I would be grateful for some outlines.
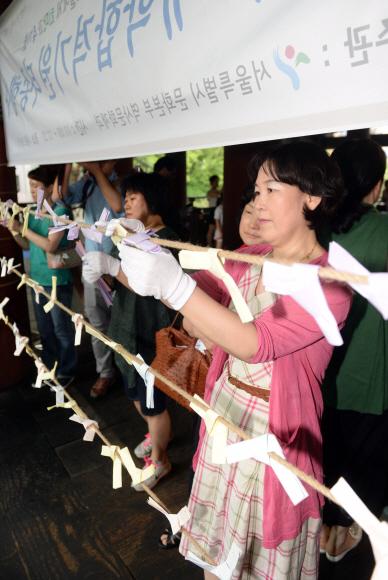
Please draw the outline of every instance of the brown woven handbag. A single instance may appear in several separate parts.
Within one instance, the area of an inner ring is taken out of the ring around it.
[[[155,334],[156,342],[156,357],[150,366],[191,395],[196,394],[203,398],[205,388],[206,378],[212,359],[212,355],[207,349],[203,355],[196,347],[197,339],[191,337],[182,329],[173,328],[176,318],[170,326],[160,330]],[[160,380],[155,378],[155,386],[191,411],[192,411],[187,400]]]

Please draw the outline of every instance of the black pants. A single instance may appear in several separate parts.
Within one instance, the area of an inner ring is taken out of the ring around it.
[[[341,476],[347,481],[361,499],[376,516],[380,517],[382,510],[387,503],[388,495],[388,410],[381,415],[339,410],[325,407],[322,420],[324,481],[327,487],[332,487]],[[326,499],[323,516],[323,522],[329,526],[338,525],[345,527],[351,525],[352,520],[342,508]]]

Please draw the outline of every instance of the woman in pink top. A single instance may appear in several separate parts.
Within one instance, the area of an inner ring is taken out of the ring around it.
[[[137,292],[158,297],[182,313],[191,325],[215,344],[213,362],[208,375],[205,398],[213,409],[253,437],[269,432],[277,437],[287,459],[322,482],[320,420],[322,412],[321,382],[333,350],[313,318],[288,296],[278,296],[266,291],[262,283],[261,266],[231,261],[226,262],[226,268],[236,282],[254,317],[254,322],[242,323],[222,282],[206,271],[190,277],[174,266],[170,252],[148,255],[123,245],[121,249],[122,269],[119,275]],[[192,517],[186,525],[187,529],[218,564],[224,563],[234,542],[241,549],[242,555],[232,576],[233,580],[257,578],[298,580],[317,578],[319,550],[320,516],[323,497],[306,485],[309,496],[297,506],[293,505],[271,469],[253,459],[222,465],[212,464],[212,438],[205,433],[199,446],[196,470],[189,506]],[[256,190],[255,206],[266,245],[246,247],[239,252],[262,254],[286,264],[297,262],[326,266],[327,254],[317,242],[315,232],[335,212],[343,191],[340,174],[323,149],[313,144],[299,142],[264,151],[254,159],[251,168]],[[350,307],[351,295],[344,285],[321,284],[329,306],[341,329]],[[189,549],[199,556],[185,537],[179,550],[186,556]],[[240,441],[234,432],[229,431],[228,444]],[[205,572],[205,578],[214,578],[210,572]]]

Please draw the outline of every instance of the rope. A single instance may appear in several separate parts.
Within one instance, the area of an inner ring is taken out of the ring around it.
[[[329,267],[325,267],[318,270],[319,277],[326,280],[334,280],[342,282],[348,282],[368,284],[368,276],[357,275],[352,273],[339,271]],[[261,256],[246,254],[241,254],[236,252],[224,250],[220,250],[217,255],[222,258],[253,264],[263,264],[268,259]],[[200,252],[207,252],[208,248],[187,243],[177,241],[155,238],[151,238],[152,242],[158,245],[164,246],[180,250],[186,250]],[[57,215],[57,220],[67,224],[73,223],[74,220],[69,220]],[[41,212],[37,214],[45,218],[53,219],[51,214]],[[78,222],[78,225],[83,228],[91,229],[91,225]],[[98,231],[105,233],[104,228],[97,228]],[[30,210],[27,212],[32,215],[36,215],[34,211]],[[4,208],[4,202],[0,202],[0,208]],[[18,205],[20,212],[23,212],[23,208]],[[127,237],[134,235],[129,233]],[[15,209],[16,211],[16,204],[14,204]]]
[[[273,459],[287,468],[304,481],[314,489],[339,505],[338,502],[331,493],[330,489],[289,462],[273,452],[268,453]],[[149,367],[148,372],[150,372],[157,378],[163,382],[173,390],[190,402],[194,403],[206,412],[209,408],[206,404],[190,395],[180,387],[165,377],[153,368]],[[218,416],[217,420],[235,433],[244,440],[248,440],[253,439],[240,428],[234,425],[222,417]],[[128,351],[121,345],[115,343],[114,350],[128,359],[142,365],[143,361]],[[102,341],[107,341],[109,346],[111,339],[96,329],[87,321],[82,318],[82,324],[86,327],[88,327],[101,337]],[[57,300],[53,300],[60,308],[68,313],[71,317],[76,314]],[[26,278],[26,283],[31,286],[38,286],[38,284],[29,278]],[[40,293],[51,299],[51,295],[39,288]],[[21,278],[22,274],[15,269],[11,271]],[[156,500],[160,503],[160,500]]]
[[[196,541],[185,528],[181,527],[181,531],[196,548],[210,565],[216,566],[216,564],[213,560]],[[76,403],[71,407],[79,416],[87,420],[90,419],[78,405],[75,399],[64,389],[62,390],[67,400]],[[142,481],[141,484],[146,493],[168,513],[171,514],[171,512],[153,491]],[[25,347],[27,354],[42,364],[45,372],[49,372],[49,369],[44,365],[40,359],[28,344]],[[107,446],[110,448],[112,445],[96,425],[93,423],[91,427]],[[3,319],[4,323],[8,326],[17,337],[21,340],[22,336],[18,331],[14,331],[13,325],[7,320]],[[55,299],[54,303],[70,314],[71,311]],[[114,457],[119,459],[121,463],[126,467],[120,455],[115,450]],[[53,382],[54,382],[56,386],[61,387],[61,385],[55,376]],[[45,291],[39,290],[42,294],[49,298],[51,297]],[[27,284],[31,286],[36,285],[31,283],[31,279],[27,278]],[[89,326],[95,330],[90,324],[83,320],[82,323]],[[14,270],[12,271],[21,277],[21,275],[18,271]],[[133,358],[141,363],[142,361],[133,356]]]

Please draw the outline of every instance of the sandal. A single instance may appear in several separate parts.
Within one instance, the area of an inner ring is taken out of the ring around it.
[[[171,549],[179,546],[181,538],[181,534],[182,535],[180,531],[175,534],[172,534],[172,532],[171,528],[166,528],[162,535],[167,535],[167,543],[165,544],[164,545],[160,537],[158,543],[159,547],[163,548],[164,549]]]

